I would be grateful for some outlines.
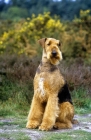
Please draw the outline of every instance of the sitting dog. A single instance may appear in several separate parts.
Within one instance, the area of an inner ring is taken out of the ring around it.
[[[75,121],[73,120],[74,114],[74,109],[71,98],[66,81],[65,82],[64,78],[60,72],[58,65],[62,59],[62,54],[59,48],[61,45],[60,41],[53,38],[43,38],[39,40],[40,45],[43,47],[43,51],[42,60],[36,72],[36,74],[34,78],[34,94],[33,99],[31,104],[31,108],[29,112],[28,119],[28,121],[26,127],[31,129],[38,128],[40,129],[38,130],[51,130],[53,127],[59,129],[63,129],[72,128],[72,123]]]

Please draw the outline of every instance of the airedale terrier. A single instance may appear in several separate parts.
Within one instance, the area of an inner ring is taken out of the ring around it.
[[[38,130],[50,130],[54,127],[55,128],[61,129],[72,128],[73,119],[74,115],[74,108],[72,103],[71,96],[69,92],[68,87],[64,78],[60,72],[58,65],[62,59],[62,54],[59,48],[61,45],[60,41],[53,38],[43,38],[39,40],[40,45],[43,47],[43,51],[42,60],[36,72],[36,74],[34,78],[34,94],[32,102],[30,111],[28,117],[28,121],[26,127],[31,129],[38,128],[40,129]]]

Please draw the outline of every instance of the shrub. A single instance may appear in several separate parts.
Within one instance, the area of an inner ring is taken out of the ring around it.
[[[60,69],[63,74],[69,85],[69,87],[71,91],[80,88],[78,87],[83,87],[88,89],[90,95],[91,93],[91,85],[90,87],[91,83],[90,85],[91,81],[91,66],[83,63],[85,62],[81,59],[78,59],[74,60],[69,60],[69,64],[68,61],[61,62],[63,63],[60,65]]]
[[[91,19],[90,10],[83,11],[81,10],[79,19],[77,18],[75,18],[72,22],[68,23],[66,23],[66,27],[64,32],[63,33],[62,39],[63,41],[63,51],[65,58],[75,58],[80,57],[91,61],[91,38],[90,40],[91,36]]]
[[[1,75],[5,75],[10,79],[11,77],[11,80],[15,80],[15,79],[19,81],[24,81],[22,82],[29,80],[31,81],[33,78],[37,67],[39,62],[37,57],[37,61],[35,58],[32,58],[32,59],[27,56],[23,55],[19,56],[15,55],[7,56],[9,55],[4,56],[6,55],[0,57],[0,73]]]
[[[38,47],[34,46],[33,43],[34,42],[40,38],[43,37],[48,36],[55,37],[59,36],[59,33],[64,31],[65,27],[63,25],[57,17],[53,18],[50,15],[50,13],[45,13],[42,15],[43,14],[39,14],[36,18],[34,14],[31,19],[29,18],[26,19],[28,20],[23,20],[17,23],[14,24],[16,25],[7,32],[5,32],[1,35],[0,46],[0,52],[1,54],[5,53],[12,54],[14,53],[19,54],[25,54],[31,56],[31,57],[37,54]],[[55,31],[55,35],[54,33]]]

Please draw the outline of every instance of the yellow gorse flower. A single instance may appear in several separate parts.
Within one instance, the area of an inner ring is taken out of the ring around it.
[[[35,47],[34,49],[30,44],[32,40],[33,42],[37,40],[43,36],[45,35],[46,36],[52,35],[53,37],[53,34],[56,34],[56,32],[60,32],[64,30],[64,26],[60,21],[59,19],[55,18],[53,18],[51,17],[49,12],[43,14],[42,13],[41,15],[40,13],[37,17],[33,14],[31,18],[28,18],[22,22],[22,21],[19,22],[15,24],[15,25],[12,29],[7,32],[4,32],[2,36],[1,35],[0,48],[2,48],[4,52],[4,50],[8,50],[8,54],[10,50],[10,53],[24,54],[23,53],[27,54],[29,54],[25,52],[27,51],[28,52],[28,50],[29,48],[29,52],[31,47],[31,51],[33,52],[37,51]],[[34,54],[36,54],[35,52]],[[26,49],[25,48],[27,48],[27,49]]]

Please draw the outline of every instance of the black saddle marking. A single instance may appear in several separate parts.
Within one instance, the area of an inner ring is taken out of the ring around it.
[[[69,103],[74,104],[72,102],[71,95],[69,91],[67,83],[62,87],[62,90],[61,88],[58,94],[59,102],[60,103],[67,102],[71,102]]]

